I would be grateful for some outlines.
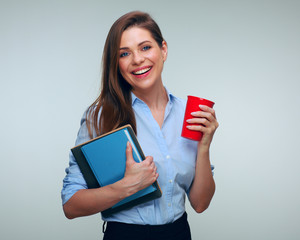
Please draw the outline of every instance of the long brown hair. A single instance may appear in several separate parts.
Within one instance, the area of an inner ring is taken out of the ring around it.
[[[102,62],[102,76],[101,91],[98,97],[89,108],[87,112],[87,124],[89,135],[93,139],[93,131],[98,136],[126,124],[131,124],[131,125],[136,133],[136,122],[134,112],[132,108],[131,90],[132,88],[122,76],[119,70],[119,50],[122,33],[129,28],[135,26],[148,30],[159,46],[162,47],[163,38],[160,30],[156,22],[146,13],[138,11],[134,11],[121,16],[112,26],[107,36],[104,48]]]

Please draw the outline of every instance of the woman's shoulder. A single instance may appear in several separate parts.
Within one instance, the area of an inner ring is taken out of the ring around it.
[[[93,136],[92,138],[96,137],[97,135],[95,130],[93,127],[93,123],[92,123],[94,118],[93,116],[97,110],[96,111],[96,106],[89,106],[83,113],[81,118],[80,121],[80,127],[77,136],[76,145],[80,144],[91,139],[88,128],[90,127],[92,131]],[[98,120],[101,114],[101,109],[100,107],[98,114],[98,118],[97,118]]]

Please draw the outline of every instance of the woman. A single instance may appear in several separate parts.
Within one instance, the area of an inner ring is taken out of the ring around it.
[[[101,92],[99,96],[84,115],[81,121],[81,127],[78,134],[76,145],[128,123],[131,124],[136,133],[144,153],[150,155],[141,163],[137,163],[133,160],[131,147],[129,143],[126,150],[126,169],[124,178],[116,183],[96,189],[88,189],[76,162],[70,153],[70,166],[66,170],[66,175],[62,192],[64,214],[70,219],[95,214],[109,208],[126,197],[148,186],[157,180],[162,190],[163,194],[161,198],[137,206],[102,219],[108,223],[103,239],[182,239],[186,240],[190,239],[190,232],[185,211],[185,194],[187,194],[192,207],[199,213],[204,211],[208,206],[214,194],[215,186],[212,174],[209,156],[209,149],[215,131],[218,126],[214,110],[205,106],[200,106],[202,111],[194,112],[194,118],[189,120],[191,130],[203,132],[203,136],[200,143],[180,137],[185,107],[185,102],[171,94],[163,85],[161,74],[167,57],[168,48],[158,26],[148,14],[141,12],[130,12],[118,19],[111,28],[106,40],[103,55],[103,68]]]

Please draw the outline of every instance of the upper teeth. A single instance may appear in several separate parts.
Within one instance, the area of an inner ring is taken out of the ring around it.
[[[150,70],[150,67],[146,68],[145,68],[135,72],[132,72],[137,75],[140,74],[142,74]]]

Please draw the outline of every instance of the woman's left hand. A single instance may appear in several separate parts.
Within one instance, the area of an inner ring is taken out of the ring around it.
[[[190,114],[195,118],[188,119],[187,121],[189,124],[193,124],[194,123],[198,125],[189,125],[186,127],[191,130],[199,131],[203,133],[202,139],[200,140],[199,145],[209,147],[213,138],[213,136],[215,132],[219,125],[216,118],[215,110],[207,106],[203,105],[199,105],[200,111],[197,111]]]

